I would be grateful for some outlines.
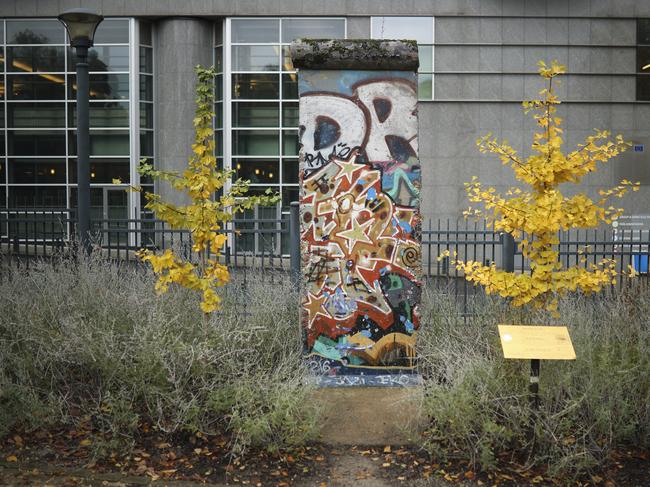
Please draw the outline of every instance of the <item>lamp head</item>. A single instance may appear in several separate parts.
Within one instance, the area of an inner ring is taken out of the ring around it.
[[[102,16],[91,10],[82,8],[67,10],[58,16],[59,21],[62,22],[66,29],[69,37],[71,46],[76,47],[84,47],[88,48],[93,46],[95,32],[99,24],[103,20]]]

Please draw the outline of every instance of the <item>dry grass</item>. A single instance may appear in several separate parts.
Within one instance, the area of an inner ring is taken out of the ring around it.
[[[301,337],[297,323],[298,293],[285,276],[247,275],[246,284],[236,277],[225,289],[223,310],[212,317],[208,334],[204,335],[196,296],[179,289],[159,297],[153,294],[154,275],[140,267],[128,267],[93,257],[78,262],[70,259],[32,265],[28,268],[2,268],[0,286],[0,432],[74,423],[87,416],[95,428],[111,439],[110,448],[132,444],[144,422],[163,432],[195,431],[232,434],[232,450],[239,451],[250,445],[267,445],[274,448],[303,443],[314,437],[318,429],[318,410],[308,399],[310,391],[301,362]],[[474,318],[462,319],[454,298],[432,288],[425,288],[422,307],[423,327],[418,343],[421,371],[425,378],[425,412],[432,419],[424,445],[436,458],[461,456],[485,468],[492,466],[503,452],[529,452],[529,464],[548,465],[553,473],[583,473],[605,461],[610,450],[623,445],[650,446],[650,295],[646,289],[631,287],[625,292],[592,297],[574,296],[561,302],[562,321],[569,326],[579,359],[573,363],[543,362],[541,378],[542,408],[537,419],[534,450],[529,434],[530,416],[527,393],[528,363],[502,360],[496,332],[496,323],[545,323],[548,318],[538,313],[514,313],[496,299],[478,298],[474,303]]]
[[[474,306],[474,317],[466,320],[460,317],[453,297],[427,290],[423,302],[425,327],[419,339],[419,354],[423,373],[427,376],[427,413],[432,419],[426,447],[437,456],[462,456],[483,467],[493,466],[498,455],[510,452],[522,453],[529,464],[549,467],[554,474],[580,474],[604,463],[612,449],[624,445],[646,448],[650,445],[650,328],[650,293],[637,282],[622,292],[609,292],[590,297],[575,295],[561,302],[561,322],[568,325],[577,354],[576,362],[542,361],[540,391],[543,404],[536,419],[531,417],[528,392],[529,361],[507,361],[502,358],[496,327],[498,323],[550,323],[549,317],[542,312],[512,310],[498,300],[479,296]],[[530,434],[534,422],[535,436]]]
[[[306,371],[300,360],[301,347],[297,319],[297,293],[284,276],[274,276],[273,286],[257,274],[249,274],[245,285],[235,277],[225,291],[223,311],[213,314],[207,336],[203,333],[197,297],[180,289],[158,297],[153,294],[154,276],[143,268],[116,264],[92,256],[79,262],[65,258],[52,264],[42,262],[25,268],[3,268],[0,295],[0,433],[16,428],[34,428],[54,424],[69,424],[90,415],[93,426],[117,441],[131,442],[143,421],[166,433],[198,430],[207,434],[226,431],[233,435],[233,449],[241,449],[253,443],[278,447],[303,442],[314,436],[317,412],[306,400],[309,389],[303,382]]]

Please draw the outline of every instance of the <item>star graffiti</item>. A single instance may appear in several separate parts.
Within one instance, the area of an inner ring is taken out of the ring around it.
[[[310,327],[318,315],[320,315],[326,318],[332,318],[329,313],[323,305],[328,300],[326,295],[317,296],[308,291],[307,294],[307,301],[303,305],[303,309],[307,311],[307,317],[308,327]]]
[[[369,220],[362,224],[360,224],[355,217],[351,217],[351,226],[349,229],[342,231],[336,233],[336,236],[345,238],[348,249],[348,253],[351,254],[355,245],[359,243],[373,244],[372,239],[367,235],[366,230],[373,225],[373,221]]]
[[[348,159],[342,159],[335,157],[332,158],[332,162],[339,167],[338,171],[334,179],[341,179],[344,177],[346,178],[349,184],[352,184],[354,173],[362,168],[367,167],[363,164],[356,164],[357,153],[355,153]]]

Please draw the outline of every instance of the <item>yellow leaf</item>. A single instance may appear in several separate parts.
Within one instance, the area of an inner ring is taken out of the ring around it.
[[[561,192],[564,183],[580,184],[583,177],[597,169],[597,164],[606,162],[631,146],[619,134],[610,140],[611,134],[604,130],[597,130],[573,151],[567,154],[562,152],[563,138],[562,119],[555,115],[560,101],[557,97],[554,78],[566,72],[566,67],[554,60],[549,64],[543,61],[538,62],[539,74],[547,80],[540,92],[541,99],[523,102],[524,113],[531,113],[538,129],[533,138],[531,155],[523,159],[506,141],[499,142],[491,133],[479,138],[477,142],[480,153],[491,153],[504,164],[511,167],[516,178],[528,188],[523,190],[516,185],[501,195],[494,187],[484,188],[475,177],[464,185],[468,199],[483,206],[483,210],[469,208],[463,216],[485,215],[489,224],[496,232],[505,231],[522,240],[520,247],[525,263],[530,265],[531,273],[508,273],[497,270],[494,263],[488,266],[479,262],[454,260],[453,266],[475,285],[483,285],[487,294],[497,294],[505,298],[514,306],[530,305],[537,309],[544,309],[554,316],[558,315],[558,297],[572,291],[597,292],[616,276],[615,265],[604,262],[587,270],[582,262],[565,268],[559,258],[559,232],[575,228],[593,228],[617,218],[623,212],[612,207],[604,208],[605,202],[612,197],[622,198],[628,190],[638,188],[637,184],[625,179],[617,187],[600,191],[602,199],[596,203],[583,193],[567,198]],[[448,254],[438,255],[439,262]]]
[[[14,455],[10,455],[6,457],[6,461],[9,462],[17,462],[18,460],[16,456]]]

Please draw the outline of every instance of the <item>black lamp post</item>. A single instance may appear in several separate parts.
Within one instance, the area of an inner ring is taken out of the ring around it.
[[[90,174],[89,151],[89,85],[88,62],[88,49],[93,46],[94,35],[98,25],[103,20],[102,16],[90,10],[80,8],[66,11],[58,16],[68,32],[71,46],[75,48],[77,59],[76,68],[77,102],[77,231],[80,244],[86,252],[90,252]]]

